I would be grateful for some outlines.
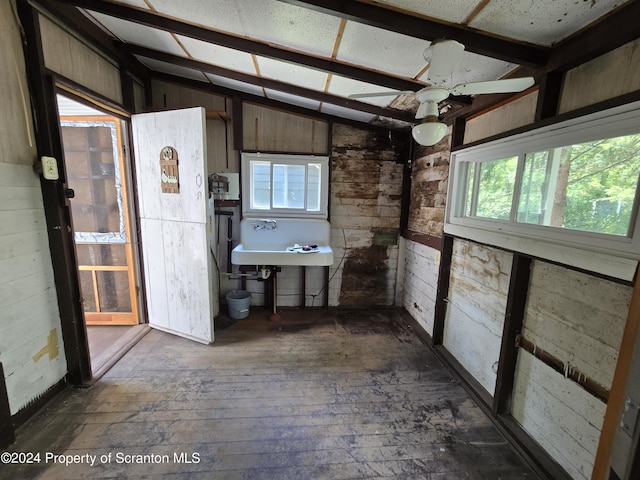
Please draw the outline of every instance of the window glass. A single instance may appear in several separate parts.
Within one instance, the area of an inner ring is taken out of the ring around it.
[[[251,200],[251,208],[267,210],[270,208],[271,178],[271,167],[269,162],[252,161],[250,164],[251,166],[251,189],[252,193]]]
[[[551,183],[556,187],[547,194],[552,197],[553,210],[546,224],[570,229],[626,236],[630,234],[631,221],[640,168],[640,135],[630,135],[578,144],[554,150],[554,159],[558,164],[555,168],[556,173]]]
[[[308,180],[307,199],[307,210],[316,212],[320,211],[321,195],[321,183],[322,179],[321,174],[321,164],[313,163],[308,165],[308,172],[307,176]]]
[[[511,157],[493,161],[482,162],[479,166],[479,180],[477,192],[477,204],[475,210],[475,216],[494,219],[505,220],[509,220],[512,206],[518,157]]]
[[[273,202],[272,204],[274,208],[292,208],[301,209],[305,208],[305,165],[300,165],[273,164]]]
[[[534,224],[548,224],[548,217],[550,213],[550,209],[547,203],[547,197],[549,182],[549,171],[548,152],[538,152],[525,154],[524,166],[518,205],[517,221],[520,222]]]
[[[264,154],[243,152],[242,157],[242,168],[248,175],[243,174],[243,190],[247,192],[246,199],[243,203],[243,213],[260,215],[271,212],[286,216],[307,216],[316,218],[321,215],[327,216],[328,198],[328,157],[276,154]]]

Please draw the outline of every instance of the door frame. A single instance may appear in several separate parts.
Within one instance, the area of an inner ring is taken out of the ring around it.
[[[114,122],[115,136],[115,144],[111,147],[118,150],[118,154],[113,156],[117,161],[115,168],[119,169],[121,189],[121,202],[124,231],[127,241],[123,244],[125,251],[126,266],[82,265],[78,265],[79,272],[86,271],[91,273],[96,307],[96,312],[88,312],[84,309],[85,325],[135,325],[141,323],[138,289],[138,273],[140,269],[136,262],[138,257],[134,254],[136,237],[133,219],[134,215],[130,199],[132,192],[131,177],[131,165],[127,169],[125,141],[125,132],[129,130],[130,122],[115,116],[110,113],[103,117],[90,115],[82,116],[59,116],[61,122],[79,126],[83,123],[91,125],[105,122],[110,123]],[[96,273],[101,271],[123,271],[127,273],[131,306],[131,312],[102,312],[100,305],[100,297]],[[64,97],[77,101],[72,94],[65,92],[59,94]],[[99,105],[91,102],[91,108],[100,109]],[[77,248],[78,240],[73,238]],[[83,246],[89,244],[80,242]],[[70,125],[61,125],[65,128]]]
[[[26,1],[15,2],[24,34],[24,55],[37,135],[35,136],[38,158],[33,161],[37,169],[41,155],[55,157],[61,166],[59,180],[46,180],[41,176],[41,188],[54,277],[67,370],[66,381],[73,385],[87,385],[91,383],[92,373],[78,272],[69,202],[66,196],[66,181],[59,119],[56,97],[59,89],[68,93],[75,91],[79,102],[97,103],[114,115],[127,119],[133,110],[134,87],[129,74],[122,72],[121,77],[122,97],[127,105],[114,102],[67,78],[51,71],[45,65],[38,10]],[[146,318],[146,301],[144,295],[144,278],[137,273],[140,287],[139,302],[142,318]],[[131,154],[132,135],[130,123],[126,132],[127,156],[132,166],[134,161]],[[133,212],[137,212],[137,198],[134,191],[131,205]],[[142,261],[142,253],[135,249],[138,266]],[[136,232],[136,244],[139,245],[139,228]],[[137,214],[133,218],[137,224]],[[135,171],[132,179],[135,184]]]

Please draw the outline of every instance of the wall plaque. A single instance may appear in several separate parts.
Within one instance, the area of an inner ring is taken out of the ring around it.
[[[172,146],[165,146],[160,153],[161,186],[162,193],[180,193],[179,178],[178,153]]]

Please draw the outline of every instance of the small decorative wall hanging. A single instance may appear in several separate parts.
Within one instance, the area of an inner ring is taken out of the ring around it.
[[[178,162],[178,153],[172,146],[165,146],[160,153],[161,186],[163,193],[180,193]]]

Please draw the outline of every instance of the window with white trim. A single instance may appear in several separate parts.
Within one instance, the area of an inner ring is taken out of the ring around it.
[[[276,154],[248,153],[242,152],[243,198],[243,215],[250,216],[272,215],[319,218],[327,218],[328,192],[328,157]]]
[[[567,263],[617,277],[629,277],[640,255],[640,235],[638,221],[640,158],[640,105],[627,105],[506,139],[458,151],[452,157],[445,232],[558,261],[569,258]],[[598,258],[615,257],[610,263],[618,266],[601,266],[598,259],[594,262],[592,253],[598,253]]]

